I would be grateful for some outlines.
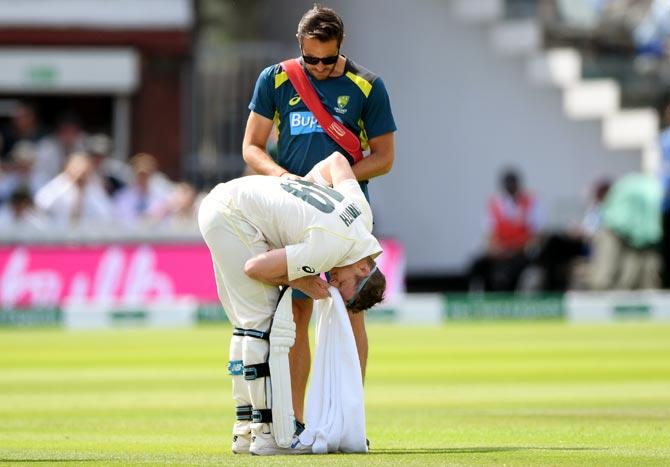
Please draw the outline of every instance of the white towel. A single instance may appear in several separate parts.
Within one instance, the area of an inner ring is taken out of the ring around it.
[[[306,416],[306,429],[300,436],[301,443],[312,446],[313,453],[320,454],[331,452],[358,453],[367,453],[365,425],[365,416],[363,386],[359,359],[353,333],[345,305],[337,289],[330,286],[331,298],[315,301],[314,308],[317,314],[316,337],[316,348],[311,380],[307,401]]]

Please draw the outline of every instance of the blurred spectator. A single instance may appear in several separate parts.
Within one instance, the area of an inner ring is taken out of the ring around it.
[[[670,35],[670,0],[654,0],[648,9],[647,13],[638,24],[634,28],[633,35],[638,53],[660,58],[667,56],[668,38]]]
[[[602,222],[602,205],[611,183],[608,179],[602,179],[595,183],[589,195],[589,203],[580,224],[563,232],[545,233],[538,242],[537,255],[534,262],[542,273],[542,289],[549,291],[564,291],[571,287],[586,288],[585,260],[590,254],[592,238],[600,230]]]
[[[634,48],[632,32],[642,21],[647,14],[652,0],[544,0],[539,2],[539,8],[540,16],[544,23],[549,42],[555,45],[563,45],[567,44],[577,46],[587,50],[598,49],[621,52],[632,52]]]
[[[0,231],[4,232],[16,229],[22,229],[45,230],[48,228],[48,222],[45,216],[35,208],[31,194],[25,187],[17,189],[13,192],[8,202],[0,208]]]
[[[621,289],[654,288],[659,286],[660,259],[657,249],[661,236],[661,220],[662,188],[657,178],[650,175],[640,174],[630,174],[617,181],[610,190],[603,205],[602,214],[602,227],[596,234],[593,240],[593,249],[590,267],[590,286],[594,289]]]
[[[93,171],[93,165],[90,157],[84,153],[75,153],[70,156],[63,172],[50,181],[38,191],[35,197],[35,201],[38,207],[46,212],[52,222],[59,227],[64,227],[97,222],[111,221],[113,210],[112,204],[108,196],[101,186],[89,180]]]
[[[506,170],[500,180],[500,192],[491,198],[488,208],[488,231],[487,246],[485,254],[473,263],[470,276],[470,288],[474,290],[480,289],[498,291],[512,291],[517,289],[521,275],[530,262],[530,251],[539,229],[539,209],[535,198],[523,189],[520,176],[516,170]]]
[[[157,222],[170,229],[177,230],[192,230],[197,228],[197,215],[200,198],[197,191],[191,184],[184,182],[180,182],[175,184],[174,188],[165,201],[154,210],[150,214],[154,222]]]
[[[162,174],[158,170],[158,161],[154,156],[146,153],[139,153],[131,158],[130,163],[133,173],[133,177],[129,185],[118,191],[114,199],[116,214],[119,221],[128,227],[136,227],[150,223],[152,216],[167,201],[172,190],[172,183]]]
[[[556,2],[558,11],[562,20],[565,24],[573,27],[591,29],[597,27],[600,15],[604,6],[602,1],[592,0],[557,0]]]
[[[43,186],[48,180],[43,180],[33,169],[36,156],[36,149],[33,143],[26,141],[21,141],[14,145],[4,171],[0,172],[0,203],[7,201],[16,190],[24,187],[32,197],[42,185]]]
[[[661,132],[660,137],[660,143],[662,151],[662,156],[661,177],[664,183],[664,187],[667,189],[670,185],[670,100],[666,100],[664,104],[665,106],[662,111],[662,123],[664,128]]]
[[[579,228],[578,235],[588,242],[593,239],[595,235],[600,229],[602,225],[602,209],[604,201],[611,187],[612,181],[608,178],[604,178],[599,180],[595,183],[590,196],[590,200]]]
[[[122,188],[127,185],[132,175],[132,170],[126,163],[112,156],[112,141],[107,135],[101,134],[96,134],[86,138],[85,144],[87,153],[91,156],[94,168],[94,173],[93,178],[102,185],[107,193],[112,196]]]
[[[653,0],[605,0],[600,7],[602,27],[607,30],[624,32],[629,35],[643,20],[647,15]]]
[[[665,127],[660,135],[660,144],[662,152],[662,158],[660,170],[660,180],[662,184],[664,195],[662,207],[662,230],[661,251],[663,267],[662,268],[662,286],[667,289],[670,288],[670,102],[666,101],[663,111],[663,123]]]
[[[34,170],[38,173],[41,178],[50,180],[61,172],[65,159],[71,154],[85,151],[85,134],[82,129],[79,118],[74,113],[65,113],[57,120],[55,133],[44,138],[38,143],[37,150],[37,156]]]
[[[21,142],[29,142],[36,143],[43,135],[39,128],[38,118],[35,107],[25,102],[20,102],[14,112],[10,124],[0,132],[0,162],[7,162],[15,145]]]

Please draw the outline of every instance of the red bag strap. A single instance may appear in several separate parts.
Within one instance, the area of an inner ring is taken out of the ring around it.
[[[309,79],[305,73],[299,60],[294,58],[282,62],[281,65],[287,74],[290,81],[300,97],[317,120],[326,133],[341,147],[353,157],[355,163],[363,159],[363,156],[358,136],[337,120],[325,109]]]

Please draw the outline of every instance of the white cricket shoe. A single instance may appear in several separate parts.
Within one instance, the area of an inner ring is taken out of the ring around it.
[[[235,454],[248,454],[250,450],[251,438],[251,433],[247,433],[245,434],[234,434],[232,444],[232,452]]]
[[[299,442],[298,436],[294,436],[291,445],[286,448],[279,447],[271,433],[258,433],[251,436],[251,445],[249,451],[252,455],[282,455],[305,454],[311,454],[312,452],[311,446],[306,446]]]

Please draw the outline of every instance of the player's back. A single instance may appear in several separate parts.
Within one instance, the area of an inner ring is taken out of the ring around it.
[[[351,238],[355,238],[370,232],[372,224],[370,209],[356,183],[352,183],[353,189],[359,191],[352,197],[332,189],[302,180],[281,179],[277,177],[254,175],[233,180],[216,187],[211,193],[219,198],[228,198],[243,217],[260,231],[272,247],[276,248],[301,242],[306,232],[314,228],[324,229],[336,235]]]

